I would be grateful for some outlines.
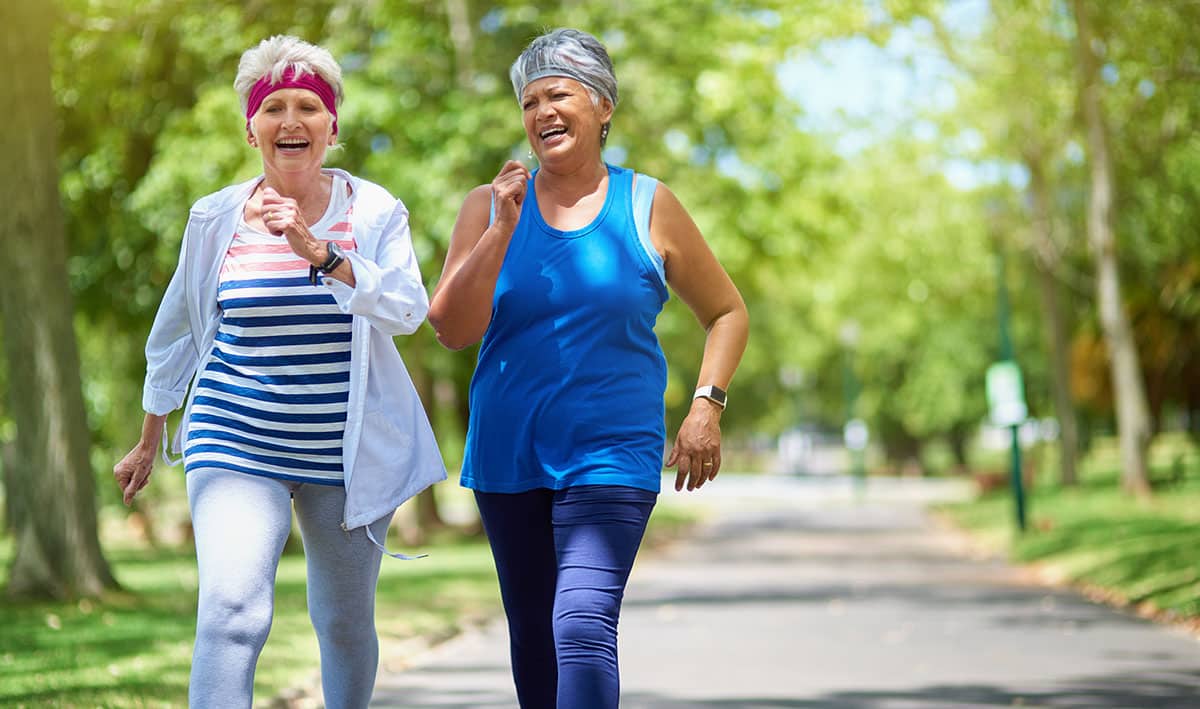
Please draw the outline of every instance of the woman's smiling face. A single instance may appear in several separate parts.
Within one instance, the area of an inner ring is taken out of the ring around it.
[[[250,123],[249,142],[259,148],[263,157],[264,167],[282,172],[320,171],[327,148],[334,143],[333,118],[316,93],[304,88],[284,88],[268,94]]]
[[[612,106],[605,98],[596,102],[584,84],[568,77],[550,76],[530,82],[522,92],[523,123],[530,143],[540,162],[544,163],[580,150],[599,154],[601,126],[612,117]]]

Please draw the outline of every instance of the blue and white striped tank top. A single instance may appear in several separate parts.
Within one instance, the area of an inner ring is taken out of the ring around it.
[[[199,378],[191,409],[185,451],[185,472],[215,468],[295,481],[343,485],[342,440],[346,421],[351,349],[351,316],[342,312],[327,288],[309,284],[309,263],[295,255],[284,238],[252,229],[243,220],[223,261],[217,297],[221,318],[212,353]],[[323,218],[310,228],[317,238],[336,240],[347,251],[355,249],[344,179],[335,177],[329,208]]]

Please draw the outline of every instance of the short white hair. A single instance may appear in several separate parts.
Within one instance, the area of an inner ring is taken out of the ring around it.
[[[290,67],[296,75],[315,74],[328,83],[333,90],[335,98],[335,107],[340,105],[344,97],[341,67],[328,50],[293,36],[277,35],[261,41],[256,47],[248,49],[242,54],[234,84],[242,112],[247,110],[250,92],[259,80],[269,75],[272,82],[280,81],[284,72]]]

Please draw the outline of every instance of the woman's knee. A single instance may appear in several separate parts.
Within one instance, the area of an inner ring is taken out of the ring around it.
[[[617,639],[618,607],[604,594],[593,595],[589,603],[576,604],[571,607],[556,610],[554,621],[554,633],[555,643],[560,655],[581,652],[610,656],[615,659]]]
[[[310,617],[316,634],[322,645],[344,648],[362,648],[376,643],[376,632],[374,622],[373,606],[369,604],[357,604],[349,603],[330,607],[326,604],[310,605]]]
[[[260,649],[265,643],[271,627],[273,609],[269,599],[261,599],[216,591],[202,594],[198,610],[197,643],[213,643],[220,646],[243,646]]]

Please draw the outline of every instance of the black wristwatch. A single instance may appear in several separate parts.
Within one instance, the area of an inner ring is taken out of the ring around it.
[[[343,250],[337,242],[333,240],[326,242],[328,255],[326,261],[319,266],[310,266],[309,280],[313,285],[317,285],[318,273],[328,275],[338,268],[345,259],[345,254]]]

